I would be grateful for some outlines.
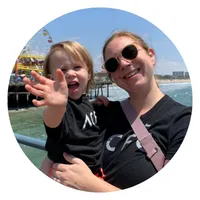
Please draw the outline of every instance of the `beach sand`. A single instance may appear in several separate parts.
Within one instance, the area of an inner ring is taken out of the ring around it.
[[[192,81],[189,79],[156,79],[156,82],[159,84],[163,84],[178,83],[189,83]],[[114,83],[111,84],[116,86],[116,84]]]
[[[189,83],[192,81],[189,79],[156,79],[157,83],[160,84],[177,83]]]

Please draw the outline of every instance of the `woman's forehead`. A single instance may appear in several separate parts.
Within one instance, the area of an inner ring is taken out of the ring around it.
[[[105,56],[109,55],[110,54],[117,55],[121,53],[122,49],[126,46],[131,44],[135,44],[136,46],[136,41],[134,39],[127,37],[119,37],[115,38],[110,42],[108,44],[105,51]]]

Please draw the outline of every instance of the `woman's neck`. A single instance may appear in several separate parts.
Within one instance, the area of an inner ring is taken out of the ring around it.
[[[130,97],[130,101],[131,105],[135,108],[136,111],[139,115],[140,116],[144,114],[150,110],[164,95],[158,87],[156,82],[155,79],[153,79],[151,85],[150,83],[149,87],[139,91],[140,92],[129,93]]]

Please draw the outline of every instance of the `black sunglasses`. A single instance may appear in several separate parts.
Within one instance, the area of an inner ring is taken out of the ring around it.
[[[103,68],[104,68],[109,72],[111,73],[116,71],[119,65],[119,56],[124,58],[128,60],[132,60],[136,58],[138,54],[138,50],[135,45],[132,44],[127,46],[122,50],[121,54],[120,54],[115,57],[113,57],[107,60],[102,67]]]

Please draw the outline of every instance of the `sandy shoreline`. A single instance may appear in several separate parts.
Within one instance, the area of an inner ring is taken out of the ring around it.
[[[189,79],[156,79],[156,82],[159,84],[163,84],[178,83],[189,83],[192,81]],[[113,83],[111,84],[115,85],[117,84]]]
[[[176,83],[189,83],[192,81],[189,79],[165,79],[167,80],[163,79],[156,79],[157,83],[160,84]]]

